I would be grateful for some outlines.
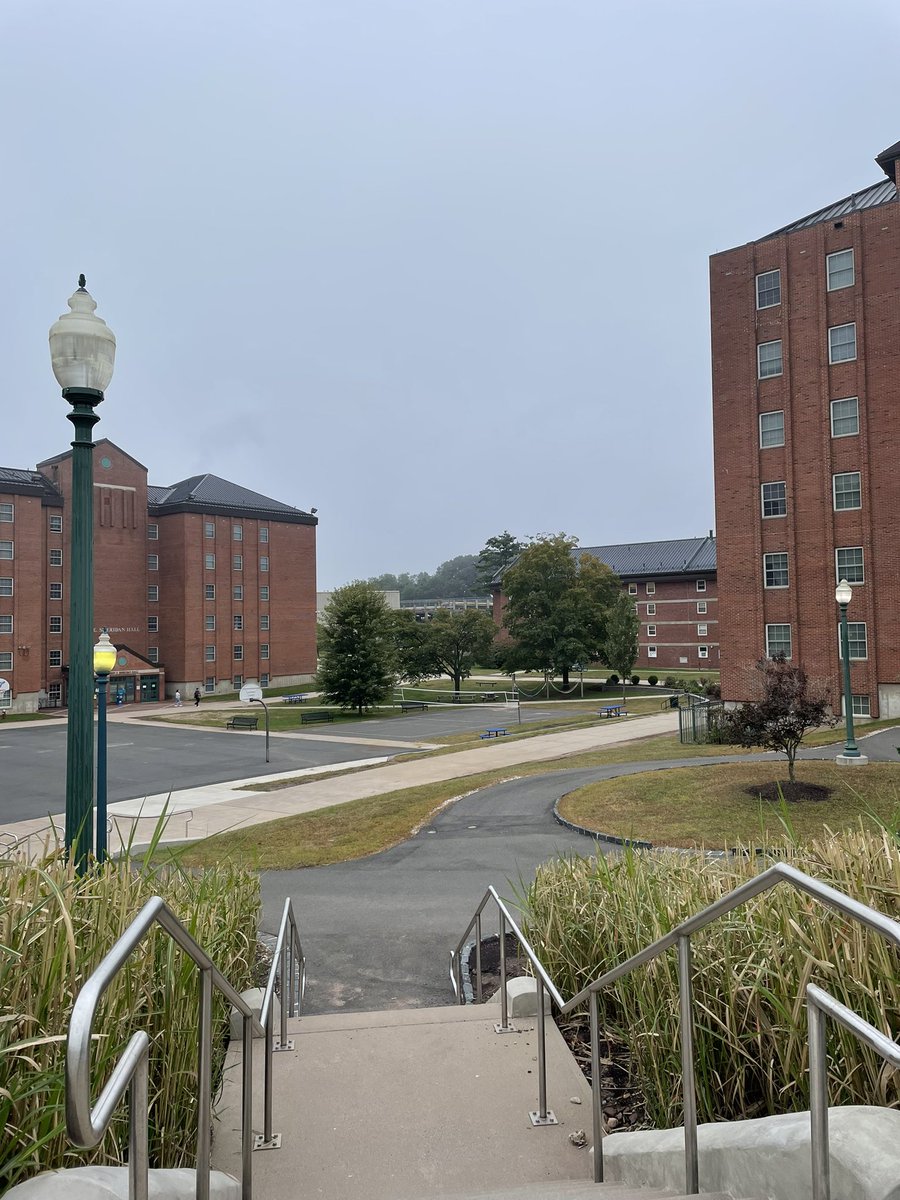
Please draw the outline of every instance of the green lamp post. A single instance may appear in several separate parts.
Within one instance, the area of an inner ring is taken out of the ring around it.
[[[93,668],[96,679],[98,703],[96,813],[96,861],[101,864],[107,860],[107,696],[110,673],[116,665],[118,654],[117,648],[110,641],[108,630],[104,628],[98,641],[93,648]]]
[[[92,843],[93,767],[93,702],[94,680],[92,656],[93,626],[93,514],[92,429],[99,419],[96,410],[113,375],[116,341],[113,333],[95,313],[96,303],[85,288],[85,276],[80,275],[78,288],[68,301],[70,312],[61,316],[48,332],[53,373],[73,411],[67,414],[74,427],[71,506],[69,651],[65,847],[79,871],[85,869]]]
[[[852,692],[850,672],[849,637],[847,619],[847,609],[853,594],[852,589],[847,580],[841,579],[836,588],[835,599],[840,611],[840,637],[843,683],[846,735],[845,747],[837,759],[838,763],[864,763],[868,760],[861,754],[855,742],[852,703]]]

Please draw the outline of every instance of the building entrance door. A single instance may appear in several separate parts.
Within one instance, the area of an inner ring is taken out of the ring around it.
[[[140,683],[140,698],[141,702],[154,702],[159,700],[159,676],[142,676]]]

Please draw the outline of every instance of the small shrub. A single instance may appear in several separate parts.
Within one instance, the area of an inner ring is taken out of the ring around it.
[[[634,674],[630,677],[630,681],[633,686],[637,686],[640,682],[640,677],[638,674]]]
[[[680,690],[682,685],[676,676],[669,675],[664,678],[664,687],[671,690]]]
[[[650,687],[656,687],[658,683],[658,677],[654,674],[650,674],[647,681]]]

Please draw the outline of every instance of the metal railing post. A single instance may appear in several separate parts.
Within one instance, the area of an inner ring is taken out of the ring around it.
[[[810,1123],[812,1172],[812,1200],[830,1200],[830,1168],[827,1082],[826,1018],[824,1012],[820,1010],[811,997],[807,995],[809,1053]]]
[[[199,1045],[198,1052],[197,1139],[196,1191],[197,1200],[209,1200],[210,1180],[212,1075],[212,1025],[213,985],[212,968],[200,967]]]
[[[242,1138],[241,1142],[242,1164],[242,1200],[252,1200],[252,1163],[253,1141],[252,1099],[253,1085],[252,1052],[253,1042],[252,1018],[244,1015],[242,1025]]]
[[[685,1194],[693,1195],[699,1193],[699,1175],[697,1129],[697,1106],[694,1064],[694,1050],[692,1000],[692,961],[690,935],[679,935],[678,940],[678,961],[684,1122],[685,1168]]]
[[[536,1126],[553,1125],[558,1123],[554,1113],[547,1108],[545,1015],[544,1006],[545,988],[542,980],[538,974],[536,978],[537,989],[536,993],[537,1007],[536,1019],[537,1025],[537,1046],[539,1093],[539,1106],[537,1111],[529,1114],[532,1124]]]
[[[475,940],[476,990],[476,998],[478,1003],[481,1003],[483,999],[482,976],[482,960],[481,945],[482,939],[481,912],[476,914],[475,927]]]
[[[287,938],[283,936],[281,945],[280,964],[279,969],[281,974],[280,1019],[280,1028],[279,1049],[285,1049],[288,1043],[287,1032],[287,1027],[289,996],[289,988],[287,966]]]
[[[603,1180],[603,1146],[601,1070],[599,1035],[599,994],[594,990],[590,995],[591,1062],[593,1143],[594,1148],[593,1181],[600,1184]]]
[[[272,1127],[272,1110],[273,1102],[272,1098],[273,1082],[272,1078],[273,1058],[273,1014],[270,1008],[265,1028],[264,1098],[264,1131],[263,1140],[265,1144],[271,1143],[273,1138]]]
[[[149,1179],[148,1124],[149,1087],[149,1051],[145,1049],[129,1085],[129,1139],[128,1194],[129,1200],[148,1200]]]
[[[506,923],[504,911],[499,907],[499,930],[498,937],[500,973],[500,985],[501,1019],[500,1023],[495,1023],[494,1028],[496,1033],[515,1032],[514,1027],[509,1023],[508,1014],[507,979],[505,947],[506,937]]]

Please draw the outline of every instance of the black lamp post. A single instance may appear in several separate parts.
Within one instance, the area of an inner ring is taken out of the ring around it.
[[[96,819],[96,860],[102,864],[107,858],[107,699],[109,676],[117,661],[117,649],[110,641],[108,632],[105,628],[93,650],[93,665],[97,686],[98,708],[97,752]]]
[[[69,649],[65,847],[79,871],[85,869],[92,842],[93,766],[93,699],[94,683],[92,659],[93,623],[93,513],[92,430],[99,418],[95,411],[113,374],[116,336],[94,312],[97,304],[86,290],[83,274],[76,292],[67,301],[71,311],[61,316],[49,333],[52,368],[63,395],[73,408],[67,417],[73,424],[71,531],[70,542]]]
[[[841,757],[845,759],[857,759],[861,757],[860,752],[855,742],[853,721],[849,650],[849,640],[847,620],[847,609],[852,596],[852,588],[843,578],[836,587],[835,598],[840,610],[840,631],[846,734],[846,741]]]

